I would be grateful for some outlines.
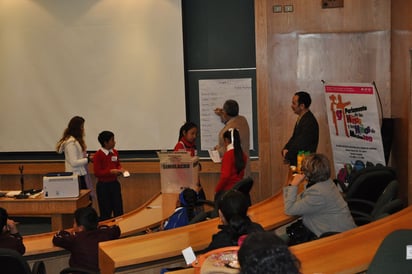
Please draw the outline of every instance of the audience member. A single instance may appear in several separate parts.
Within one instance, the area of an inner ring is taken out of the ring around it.
[[[258,231],[264,231],[261,225],[253,222],[251,220],[247,215],[249,205],[245,196],[240,192],[232,190],[224,194],[218,202],[218,212],[222,224],[218,226],[219,232],[212,236],[212,240],[208,247],[203,251],[206,252],[215,249],[228,246],[237,246],[247,234]]]
[[[102,226],[98,227],[98,216],[96,211],[91,207],[84,207],[76,210],[74,214],[73,233],[63,230],[58,232],[52,239],[54,245],[61,247],[71,252],[69,263],[71,267],[84,269],[97,272],[99,271],[98,260],[98,243],[100,242],[117,239],[120,237],[120,229],[117,225],[109,227],[110,226]]]
[[[300,263],[298,259],[293,255],[284,241],[272,232],[255,232],[247,236],[240,248],[238,252],[238,259],[240,266],[240,274],[299,274]]]
[[[308,153],[315,153],[318,145],[319,135],[319,129],[318,122],[309,108],[311,104],[311,97],[306,91],[300,91],[296,92],[292,99],[292,103],[291,107],[294,112],[298,117],[291,137],[284,147],[282,151],[282,155],[286,163],[295,166],[297,165],[297,156],[299,151],[304,151]]]
[[[291,245],[316,238],[327,232],[342,232],[356,227],[347,204],[343,198],[337,187],[330,178],[330,163],[326,156],[319,154],[312,154],[303,158],[302,165],[302,170],[303,174],[295,174],[290,180],[283,190],[285,213],[289,215],[301,216],[300,225],[293,224],[289,230],[288,234]],[[303,183],[307,183],[303,192],[298,195],[298,186]],[[297,235],[301,236],[298,240]],[[293,226],[297,229],[292,229]]]
[[[1,229],[0,240],[0,248],[5,248],[12,249],[18,252],[23,255],[25,252],[25,247],[23,243],[23,239],[18,230],[14,221],[8,218],[8,214],[6,210],[5,209],[0,207],[0,225]]]
[[[186,187],[179,195],[177,202],[177,206],[175,211],[168,219],[165,223],[163,227],[164,230],[168,230],[174,228],[181,227],[189,224],[189,223],[196,215],[197,192],[192,189]]]

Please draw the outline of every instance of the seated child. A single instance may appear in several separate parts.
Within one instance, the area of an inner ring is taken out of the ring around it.
[[[1,229],[0,234],[0,248],[7,248],[15,250],[21,254],[23,255],[25,252],[25,246],[24,246],[22,237],[18,231],[16,225],[16,223],[12,220],[8,218],[8,214],[6,210],[4,208],[0,208],[0,225]]]
[[[196,210],[197,194],[193,189],[186,188],[179,194],[179,198],[177,202],[177,206],[174,213],[168,219],[163,226],[163,229],[166,230],[170,229],[184,226],[189,224],[189,223],[193,218],[196,214]]]
[[[110,226],[102,226],[98,227],[98,215],[94,208],[90,207],[83,207],[85,208],[80,208],[75,211],[74,215],[73,233],[63,230],[58,232],[53,238],[53,244],[71,251],[69,262],[70,267],[81,268],[97,272],[99,271],[98,260],[98,243],[100,242],[117,239],[120,237],[120,229],[117,225],[109,227]]]

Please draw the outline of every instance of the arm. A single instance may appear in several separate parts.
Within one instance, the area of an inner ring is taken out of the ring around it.
[[[184,151],[186,150],[183,144],[179,141],[175,146],[174,149],[175,153],[177,151]]]
[[[26,249],[24,243],[23,244],[23,239],[21,235],[18,231],[16,225],[16,224],[13,220],[9,219],[7,219],[7,221],[6,225],[7,229],[10,233],[10,235],[16,239],[15,246],[16,250],[21,254],[24,254]]]
[[[99,227],[100,230],[104,230],[104,232],[111,236],[108,236],[112,239],[118,239],[120,237],[121,231],[119,226],[117,225],[110,226],[104,225],[100,226]]]
[[[283,191],[284,199],[285,213],[288,215],[300,215],[316,213],[324,205],[324,201],[322,193],[317,188],[312,186],[304,191],[298,200],[298,186],[306,180],[304,174],[298,174],[293,176],[290,182],[290,185],[286,186]]]
[[[229,153],[225,153],[225,154],[222,160],[221,173],[219,181],[217,185],[216,186],[215,191],[216,193],[223,190],[229,179],[231,174],[231,168],[233,164],[234,166],[234,160]]]
[[[87,157],[79,158],[77,158],[78,146],[77,141],[73,140],[73,141],[68,142],[65,147],[65,157],[66,159],[72,167],[84,166],[85,165],[89,162],[88,161]]]
[[[55,246],[61,247],[70,251],[72,248],[75,236],[69,232],[64,230],[61,230],[54,235],[52,241]]]

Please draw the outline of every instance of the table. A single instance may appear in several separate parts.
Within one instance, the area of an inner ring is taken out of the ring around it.
[[[73,215],[75,210],[81,207],[89,206],[91,202],[89,198],[90,190],[85,190],[81,189],[78,197],[70,198],[44,198],[43,194],[40,195],[34,198],[20,199],[10,198],[4,197],[0,198],[0,206],[6,209],[10,216],[51,216],[51,226],[52,232],[66,228],[72,227],[73,223]]]

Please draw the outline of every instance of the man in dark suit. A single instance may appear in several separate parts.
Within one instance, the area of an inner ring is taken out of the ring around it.
[[[284,158],[285,162],[295,166],[297,165],[297,156],[299,151],[303,151],[312,153],[316,152],[318,144],[319,136],[319,127],[316,119],[313,114],[309,109],[311,102],[311,97],[306,91],[300,91],[295,93],[292,99],[292,104],[291,106],[294,113],[298,115],[298,117],[293,133],[291,137],[284,147],[281,153]]]

